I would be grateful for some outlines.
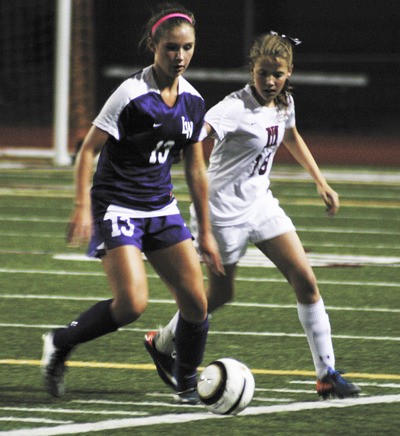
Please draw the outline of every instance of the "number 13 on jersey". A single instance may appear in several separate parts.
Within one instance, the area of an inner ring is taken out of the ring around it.
[[[149,163],[151,164],[155,164],[159,163],[160,164],[164,163],[167,159],[170,149],[174,146],[175,142],[171,140],[165,142],[160,140],[157,144],[156,149],[152,151],[150,156]]]

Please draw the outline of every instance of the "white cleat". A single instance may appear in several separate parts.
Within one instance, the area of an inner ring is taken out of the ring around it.
[[[55,347],[53,341],[54,333],[50,332],[42,336],[43,342],[43,353],[41,363],[41,370],[44,378],[44,382],[46,390],[50,395],[57,398],[63,396],[65,392],[64,378],[65,370],[66,370],[65,363],[66,357],[65,353],[61,353],[60,350]]]

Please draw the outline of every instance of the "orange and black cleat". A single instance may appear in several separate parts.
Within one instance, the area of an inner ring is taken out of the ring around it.
[[[355,384],[347,381],[341,376],[342,372],[334,370],[330,368],[327,373],[322,379],[318,379],[316,388],[319,396],[323,399],[328,399],[329,397],[342,399],[352,397],[357,397],[362,390]]]

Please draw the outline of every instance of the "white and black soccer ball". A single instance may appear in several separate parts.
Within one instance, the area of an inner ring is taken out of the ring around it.
[[[204,368],[200,375],[197,386],[200,399],[209,411],[215,414],[235,415],[245,409],[253,398],[255,387],[255,383],[254,378],[250,370],[247,366],[235,359],[229,358],[221,358],[211,363]]]

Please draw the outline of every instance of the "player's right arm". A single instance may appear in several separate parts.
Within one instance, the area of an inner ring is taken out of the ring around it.
[[[67,233],[67,241],[70,246],[75,247],[79,246],[83,242],[88,240],[92,234],[92,221],[90,191],[92,182],[93,167],[95,159],[104,145],[109,135],[108,133],[95,126],[92,126],[85,138],[81,148],[76,158],[75,171],[75,200],[74,209],[69,222]]]

